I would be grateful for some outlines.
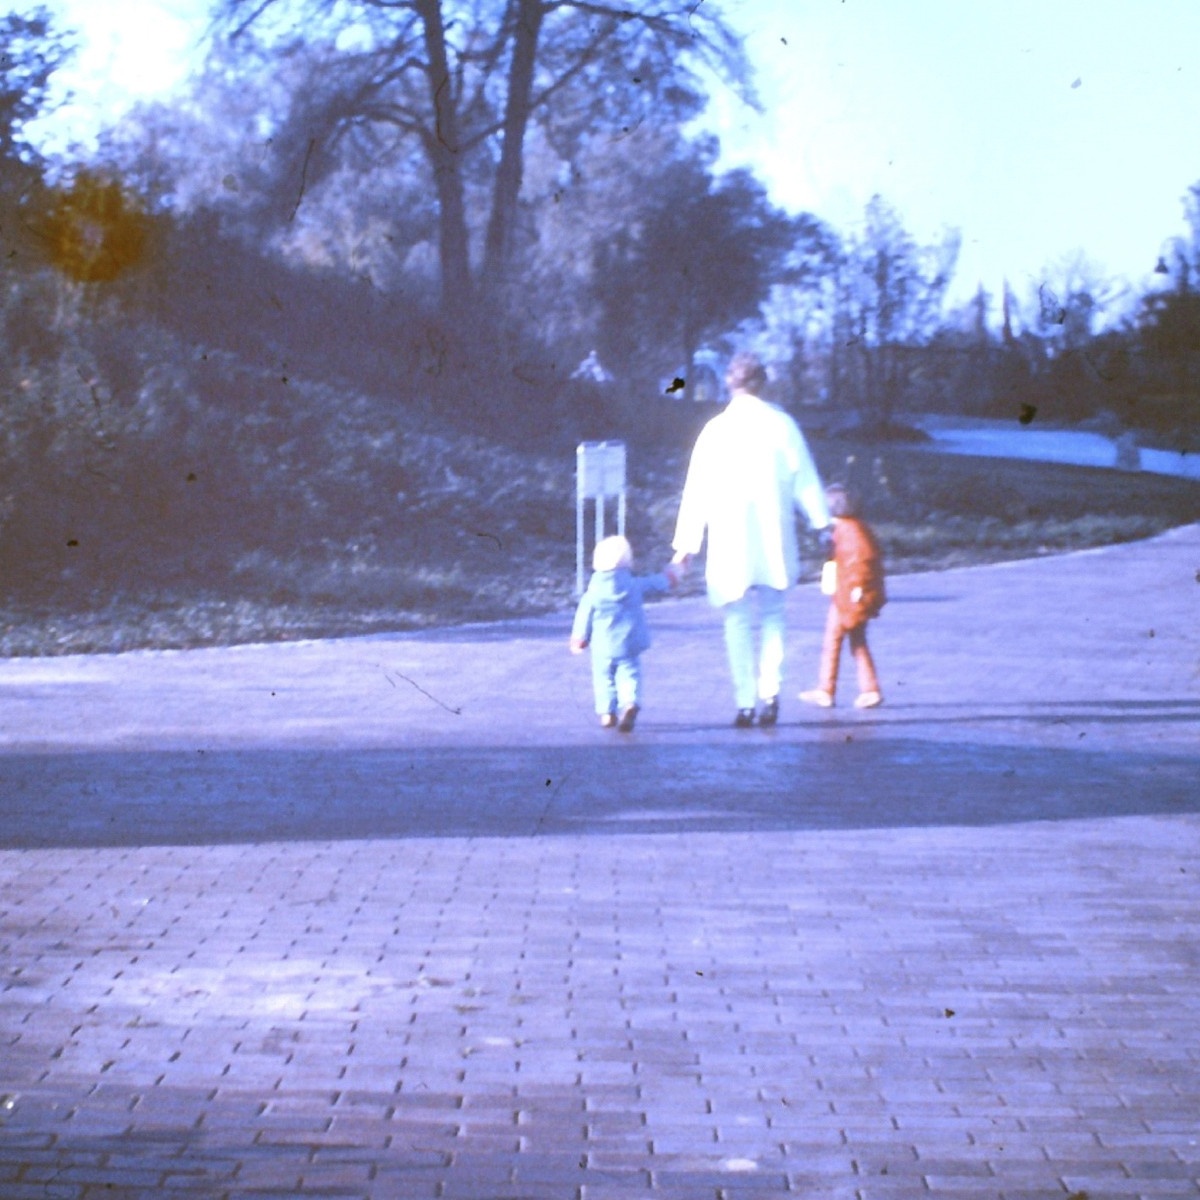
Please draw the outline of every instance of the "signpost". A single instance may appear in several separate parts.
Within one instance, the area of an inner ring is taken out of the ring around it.
[[[626,448],[623,442],[615,441],[581,442],[577,447],[577,566],[576,595],[582,595],[585,585],[585,507],[588,500],[594,501],[594,545],[605,536],[606,511],[608,500],[615,497],[617,504],[616,518],[618,534],[624,535],[626,511]]]

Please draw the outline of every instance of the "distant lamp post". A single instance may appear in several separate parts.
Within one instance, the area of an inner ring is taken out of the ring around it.
[[[1166,276],[1173,281],[1180,292],[1186,293],[1191,290],[1192,263],[1189,257],[1190,245],[1180,238],[1173,238],[1165,242],[1163,250],[1158,257],[1154,270],[1155,274]]]

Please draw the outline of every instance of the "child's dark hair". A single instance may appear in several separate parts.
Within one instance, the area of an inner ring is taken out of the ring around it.
[[[850,490],[844,483],[832,483],[826,487],[826,499],[830,514],[833,518],[852,518],[860,515],[860,507],[857,495]]]

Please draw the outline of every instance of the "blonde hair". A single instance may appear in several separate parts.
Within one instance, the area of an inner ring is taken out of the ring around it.
[[[632,566],[632,548],[625,536],[613,535],[600,540],[595,547],[593,555],[593,569],[599,571],[611,570]]]

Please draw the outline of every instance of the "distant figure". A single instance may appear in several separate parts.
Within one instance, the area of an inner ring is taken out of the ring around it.
[[[830,524],[823,490],[812,456],[797,423],[781,409],[759,398],[768,378],[758,357],[743,351],[732,358],[725,379],[732,395],[725,409],[706,423],[695,443],[680,504],[674,540],[675,562],[686,565],[707,537],[706,582],[710,601],[723,611],[725,639],[736,701],[735,728],[777,724],[784,652],[786,589],[797,582],[800,562],[794,513],[802,510],[811,526],[822,531]],[[756,623],[761,647],[755,654]]]
[[[886,600],[882,560],[877,543],[870,529],[859,517],[853,497],[841,485],[831,485],[826,494],[829,510],[833,518],[833,588],[823,583],[823,590],[830,591],[832,596],[827,618],[817,688],[800,693],[800,700],[823,707],[833,707],[835,698],[842,644],[847,636],[857,667],[859,693],[854,703],[859,708],[875,707],[882,703],[882,696],[866,635],[868,621],[878,615]]]
[[[650,645],[650,636],[642,599],[646,594],[666,592],[675,583],[674,572],[639,577],[632,574],[633,555],[629,541],[622,536],[609,536],[597,543],[593,556],[594,573],[577,607],[570,642],[571,652],[578,654],[590,646],[596,712],[602,727],[632,732],[641,703],[640,656]]]
[[[571,379],[588,381],[594,383],[611,383],[614,379],[613,375],[604,367],[599,358],[597,351],[593,349],[579,364],[571,374]]]
[[[1140,450],[1135,437],[1131,432],[1125,431],[1114,440],[1115,460],[1115,465],[1119,470],[1136,472],[1141,469],[1141,459]]]

